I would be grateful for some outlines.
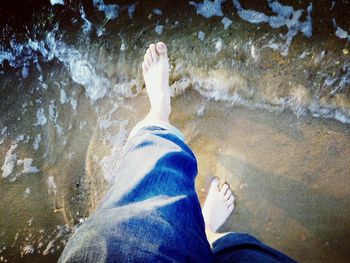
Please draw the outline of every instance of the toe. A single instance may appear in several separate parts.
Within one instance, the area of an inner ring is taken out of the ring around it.
[[[148,66],[146,62],[144,61],[143,60],[142,67],[143,71],[145,74],[148,70]]]
[[[158,42],[156,45],[156,48],[158,53],[160,57],[164,57],[167,58],[167,49],[166,45],[162,42]]]
[[[225,194],[229,187],[227,183],[225,183],[222,187],[220,191],[220,192],[224,198]]]
[[[227,201],[229,198],[232,194],[232,193],[231,189],[228,189],[225,194],[224,197]]]
[[[156,49],[156,46],[153,44],[152,43],[149,47],[150,51],[151,51],[151,55],[154,62],[158,61],[158,57]]]
[[[232,204],[228,206],[228,211],[231,212],[232,212],[234,208],[234,204],[232,202]]]
[[[216,190],[217,192],[218,190],[218,188],[220,180],[216,177],[212,180],[210,188],[212,188]]]
[[[153,62],[153,60],[150,49],[147,49],[146,56],[147,59],[150,66]]]
[[[232,204],[233,204],[234,200],[234,196],[232,194],[226,202],[226,203],[228,206]]]

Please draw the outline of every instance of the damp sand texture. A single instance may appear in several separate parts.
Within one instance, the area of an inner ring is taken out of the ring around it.
[[[170,78],[173,111],[170,121],[183,132],[198,161],[197,191],[202,204],[214,175],[229,183],[236,195],[236,210],[221,230],[247,232],[302,262],[350,262],[348,246],[350,234],[350,154],[350,110],[349,3],[345,1],[266,1],[260,2],[237,0],[176,1],[114,1],[90,0],[79,2],[53,0],[17,4],[3,1],[0,5],[0,101],[0,262],[53,262],[57,260],[75,227],[82,223],[97,207],[101,198],[114,180],[121,158],[121,149],[134,125],[144,117],[150,108],[141,74],[143,55],[149,43],[164,41],[169,48]]]

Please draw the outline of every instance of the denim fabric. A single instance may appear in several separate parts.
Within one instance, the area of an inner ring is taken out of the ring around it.
[[[194,184],[197,173],[197,164],[195,156],[190,149],[179,136],[167,129],[156,126],[142,126],[128,140],[124,148],[124,157],[113,185],[102,201],[99,209],[80,226],[72,236],[60,258],[59,262],[212,262],[212,254],[209,243],[206,238],[204,222]]]
[[[113,184],[105,196],[96,212],[78,227],[67,244],[58,262],[213,262],[215,255],[219,255],[219,259],[223,258],[220,252],[227,251],[226,243],[234,242],[227,237],[215,245],[213,254],[205,234],[205,227],[200,205],[195,189],[195,178],[197,174],[197,161],[191,149],[185,144],[183,134],[172,126],[165,123],[159,123],[155,126],[141,121],[132,131],[123,150],[123,159]],[[256,240],[257,247],[264,245]]]
[[[229,233],[219,239],[213,243],[212,250],[214,254],[215,262],[235,262],[239,263],[244,262],[252,262],[261,263],[265,262],[274,263],[280,262],[287,263],[292,263],[297,262],[289,257],[276,250],[269,247],[250,235],[241,233]]]

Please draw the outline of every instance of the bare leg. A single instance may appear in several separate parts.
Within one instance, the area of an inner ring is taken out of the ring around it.
[[[234,208],[234,197],[230,188],[228,184],[225,183],[219,191],[219,179],[215,178],[212,182],[210,187],[209,192],[202,210],[206,228],[206,233],[209,243],[213,244],[212,243],[219,238],[227,234],[228,233],[217,233],[218,228],[223,224],[232,212]]]
[[[144,60],[142,64],[143,75],[145,83],[151,106],[150,111],[144,120],[160,120],[169,123],[169,116],[171,112],[170,98],[169,81],[169,66],[167,53],[167,49],[166,45],[162,42],[158,42],[157,44],[151,44],[147,50],[144,56]]]

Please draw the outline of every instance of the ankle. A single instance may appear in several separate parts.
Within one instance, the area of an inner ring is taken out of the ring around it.
[[[205,230],[205,234],[206,232],[207,239],[210,245],[211,247],[215,241],[226,235],[232,233],[230,232],[219,233],[212,231],[206,224]]]
[[[162,121],[167,123],[170,124],[169,119],[170,111],[169,113],[166,111],[159,111],[158,109],[156,110],[153,108],[151,108],[151,109],[145,118],[145,120],[150,121]]]

